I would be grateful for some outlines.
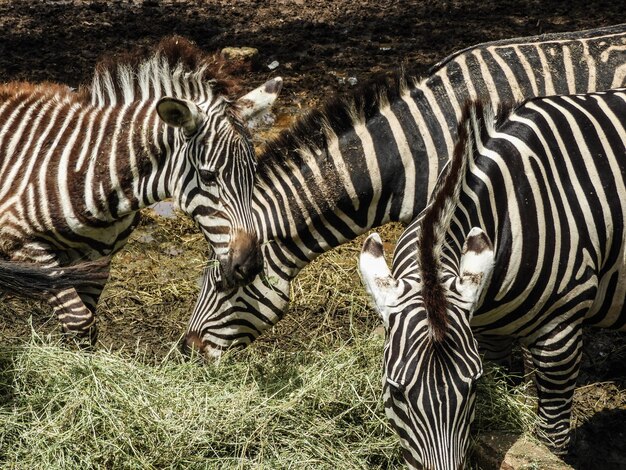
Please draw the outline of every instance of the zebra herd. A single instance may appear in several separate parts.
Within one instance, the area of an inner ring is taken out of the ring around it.
[[[106,278],[107,258],[123,245],[137,222],[139,209],[169,196],[198,223],[219,262],[205,269],[203,284],[182,345],[216,358],[229,347],[247,345],[282,318],[289,304],[289,282],[315,257],[387,221],[411,223],[397,244],[392,273],[382,258],[382,245],[377,234],[366,239],[360,259],[361,275],[386,328],[383,389],[386,412],[402,443],[407,464],[413,468],[458,469],[465,463],[476,381],[482,372],[481,349],[488,358],[506,356],[516,339],[529,349],[534,365],[543,433],[554,450],[562,453],[568,444],[569,414],[580,356],[582,324],[623,329],[624,221],[625,92],[614,89],[626,84],[626,24],[593,30],[492,42],[459,51],[435,66],[422,81],[397,73],[313,111],[285,131],[256,159],[244,123],[247,116],[271,106],[281,85],[276,79],[234,102],[227,78],[219,75],[210,58],[180,37],[167,39],[148,57],[126,57],[98,65],[91,85],[77,92],[57,85],[7,84],[0,91],[0,251],[6,260],[15,261],[16,276],[31,276],[37,283],[2,284],[5,289],[47,296],[66,331],[95,338],[94,309]],[[0,282],[10,278],[10,263],[0,264]],[[81,267],[81,262],[105,257],[103,263]]]

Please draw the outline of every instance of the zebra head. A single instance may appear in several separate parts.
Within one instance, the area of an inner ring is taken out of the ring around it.
[[[282,87],[282,79],[274,78],[233,103],[222,97],[203,102],[163,96],[157,103],[157,113],[164,123],[178,129],[171,158],[181,171],[174,175],[173,195],[179,207],[194,219],[210,244],[221,267],[221,283],[228,286],[249,282],[261,271],[262,263],[258,240],[252,219],[251,206],[252,191],[255,179],[256,156],[245,122],[256,118],[270,108]]]
[[[232,289],[223,289],[219,279],[219,273],[215,266],[208,266],[204,272],[201,291],[188,324],[186,333],[181,344],[184,353],[189,353],[193,350],[209,359],[217,359],[228,349],[244,348],[256,339],[260,331],[264,330],[268,324],[276,324],[287,309],[289,298],[289,280],[281,277],[277,272],[268,279],[267,272],[273,272],[267,264],[262,275],[253,282],[242,286],[237,286]],[[264,251],[265,260],[270,259],[268,252]],[[265,245],[264,250],[269,249]]]
[[[469,444],[469,429],[474,416],[475,386],[483,371],[477,344],[470,327],[471,316],[481,291],[493,267],[493,251],[489,240],[482,230],[474,228],[469,232],[460,261],[459,275],[449,277],[439,283],[440,293],[433,290],[423,275],[419,278],[394,279],[384,259],[383,246],[377,233],[369,236],[365,241],[359,261],[359,268],[365,285],[383,321],[386,331],[384,354],[383,394],[387,416],[400,438],[405,460],[410,468],[455,470],[463,468]],[[434,320],[434,315],[445,315],[444,319]],[[399,260],[396,252],[394,264]]]

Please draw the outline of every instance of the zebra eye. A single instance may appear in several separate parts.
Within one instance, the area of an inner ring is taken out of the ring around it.
[[[204,170],[202,169],[198,171],[201,180],[204,184],[209,185],[215,183],[215,181],[217,177],[217,172],[209,170]]]

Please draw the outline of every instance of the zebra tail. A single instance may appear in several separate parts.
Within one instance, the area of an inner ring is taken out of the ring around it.
[[[0,291],[14,295],[35,299],[44,299],[52,292],[70,288],[84,288],[101,286],[107,281],[109,274],[110,258],[106,257],[93,261],[86,261],[63,267],[42,267],[35,264],[0,260]]]

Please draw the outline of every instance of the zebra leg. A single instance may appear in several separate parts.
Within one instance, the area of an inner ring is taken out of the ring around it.
[[[77,291],[82,301],[87,307],[95,316],[96,312],[96,307],[105,284],[98,286],[94,285],[84,289],[80,289]]]
[[[103,289],[108,279],[108,269],[107,276],[97,283],[95,282],[87,286],[82,286],[76,289],[70,289],[56,294],[55,299],[52,303],[56,314],[61,323],[61,332],[77,342],[80,347],[92,348],[97,342],[98,331],[96,321],[96,307]]]
[[[523,383],[528,384],[533,380],[534,367],[531,356],[526,347],[522,345],[520,349],[521,358],[512,353],[518,339],[512,336],[493,336],[489,335],[481,336],[477,335],[476,337],[479,344],[479,351],[484,361],[495,363],[497,365],[507,372],[507,380],[510,386],[516,386]]]
[[[509,386],[514,387],[524,383],[528,383],[532,380],[530,375],[525,372],[524,366],[513,354],[513,349],[516,343],[516,338],[511,336],[496,336],[486,335],[486,336],[476,336],[479,346],[479,352],[484,362],[492,363],[498,366],[506,375],[506,382]],[[535,391],[530,386],[530,390]]]
[[[97,340],[97,329],[95,313],[95,303],[91,308],[86,305],[77,291],[73,288],[55,293],[50,299],[50,303],[61,324],[61,329],[62,333],[75,340],[82,347],[90,347],[94,346]]]
[[[558,325],[547,334],[538,338],[527,346],[535,369],[535,383],[537,388],[539,424],[539,437],[546,441],[555,454],[567,454],[570,437],[570,421],[573,397],[582,354],[582,328],[580,322]]]
[[[534,380],[535,367],[533,360],[532,355],[529,350],[526,346],[522,345],[521,350],[522,354],[523,366],[523,374],[525,383],[529,383]]]

